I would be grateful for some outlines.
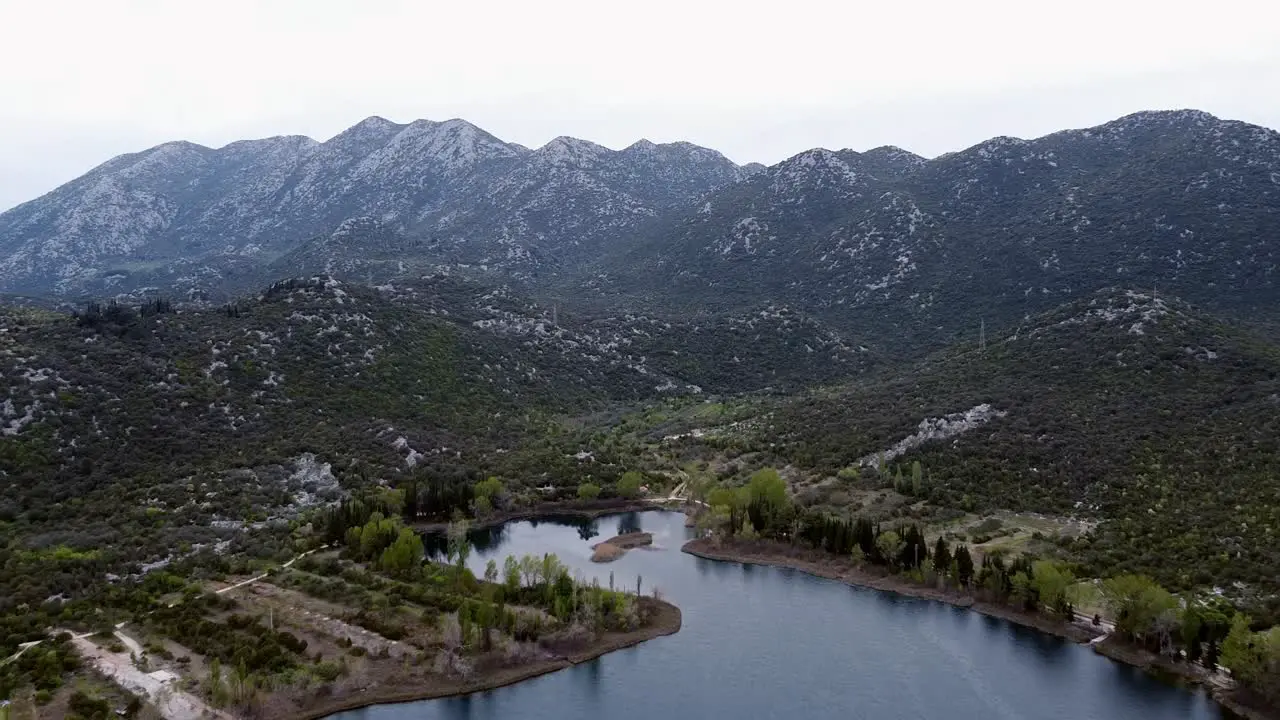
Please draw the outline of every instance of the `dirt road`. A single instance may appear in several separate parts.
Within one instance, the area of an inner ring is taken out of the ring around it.
[[[83,635],[73,636],[73,641],[82,658],[100,672],[127,690],[147,697],[165,718],[172,720],[195,720],[201,718],[215,718],[223,720],[233,720],[233,716],[210,707],[199,698],[181,689],[175,677],[168,677],[160,673],[150,674],[136,668],[127,653],[113,653],[95,644]]]

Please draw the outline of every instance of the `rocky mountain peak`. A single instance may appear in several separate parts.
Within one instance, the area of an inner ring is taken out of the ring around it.
[[[497,157],[514,157],[520,153],[490,134],[459,118],[441,122],[417,120],[405,127],[393,137],[387,146],[387,159],[394,161],[412,161],[412,157],[437,163],[452,171],[468,168],[478,162]]]
[[[647,139],[641,138],[623,150],[624,153],[646,154],[651,153],[657,149],[658,145]]]
[[[595,163],[613,152],[605,147],[589,141],[567,136],[558,136],[534,152],[534,156],[546,163],[557,166],[565,166],[584,167]]]
[[[344,138],[361,139],[372,137],[388,137],[399,131],[404,126],[380,116],[370,116],[352,126],[332,139]]]

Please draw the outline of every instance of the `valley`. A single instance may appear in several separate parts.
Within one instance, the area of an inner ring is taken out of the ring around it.
[[[530,151],[459,120],[399,124],[372,117],[329,141],[275,137],[213,149],[177,142],[111,160],[71,184],[0,215],[0,658],[0,693],[22,718],[105,699],[132,712],[175,716],[173,696],[229,716],[317,717],[374,702],[461,694],[564,668],[681,628],[681,611],[656,593],[574,575],[552,555],[518,560],[513,571],[466,564],[515,521],[633,513],[670,498],[685,510],[704,556],[788,558],[913,586],[1055,627],[1115,623],[1115,653],[1140,652],[1217,677],[1245,707],[1265,709],[1280,697],[1280,352],[1275,237],[1280,230],[1280,135],[1194,111],[1144,113],[1031,140],[999,138],[930,160],[896,149],[807,151],[770,167],[741,165],[690,143],[638,143],[617,151],[566,137]],[[172,698],[136,678],[137,701],[104,687],[90,667],[176,674]],[[615,566],[642,562],[655,538],[620,522]],[[132,659],[117,631],[146,650]]]

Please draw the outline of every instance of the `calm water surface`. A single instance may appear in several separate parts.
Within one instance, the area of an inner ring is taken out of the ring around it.
[[[517,720],[682,720],[687,719],[882,720],[1223,720],[1233,717],[1201,693],[1165,685],[1135,669],[1109,661],[1090,649],[947,605],[846,586],[788,570],[709,561],[678,552],[688,535],[681,514],[648,511],[602,518],[592,523],[521,522],[472,534],[477,548],[468,562],[479,575],[490,557],[502,564],[505,555],[552,552],[572,568],[607,585],[611,571],[618,586],[634,587],[639,576],[646,594],[655,586],[684,612],[681,632],[607,655],[595,661],[504,688],[465,697],[370,707],[333,716],[337,720]],[[655,549],[631,551],[613,564],[590,563],[591,544],[637,526],[653,533]]]

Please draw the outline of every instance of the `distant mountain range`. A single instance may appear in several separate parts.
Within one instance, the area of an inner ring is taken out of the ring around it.
[[[867,152],[812,150],[703,197],[695,204],[650,224],[627,252],[608,257],[610,282],[584,280],[582,288],[602,287],[651,299],[674,298],[703,310],[713,303],[732,305],[763,297],[795,305],[855,334],[857,342],[945,342],[978,335],[980,325],[1012,326],[1033,314],[1112,285],[1153,289],[1233,316],[1275,320],[1280,307],[1280,133],[1194,111],[1138,113],[1095,128],[1061,132],[1031,141],[1002,137],[930,161],[890,147]],[[889,337],[904,329],[909,337]]]
[[[811,315],[863,345],[939,344],[974,335],[980,323],[1007,327],[1036,312],[1108,286],[1154,288],[1215,310],[1270,322],[1280,316],[1277,237],[1280,232],[1280,133],[1196,111],[1140,112],[1092,129],[1063,131],[1032,141],[1003,137],[930,160],[890,146],[863,152],[812,149],[771,167],[736,165],[715,151],[685,143],[658,145],[643,140],[621,151],[562,136],[535,150],[501,140],[462,120],[400,124],[372,117],[324,143],[297,136],[237,142],[217,150],[179,141],[114,159],[48,194],[0,215],[0,293],[68,299],[152,292],[176,298],[219,301],[285,277],[317,273],[374,284],[444,272],[520,287],[534,297],[589,311],[637,310],[657,315],[702,316],[780,305]]]
[[[535,151],[502,141],[465,121],[395,123],[373,116],[324,143],[296,136],[237,142],[217,150],[179,141],[111,160],[45,196],[0,215],[0,291],[69,294],[155,287],[167,291],[227,291],[243,287],[241,279],[261,280],[298,271],[300,264],[349,269],[378,260],[393,261],[391,273],[412,262],[504,268],[518,275],[592,256],[643,220],[668,213],[715,188],[744,178],[762,168],[737,166],[715,151],[684,143],[658,145],[643,140],[619,152],[575,138],[559,137]]]

